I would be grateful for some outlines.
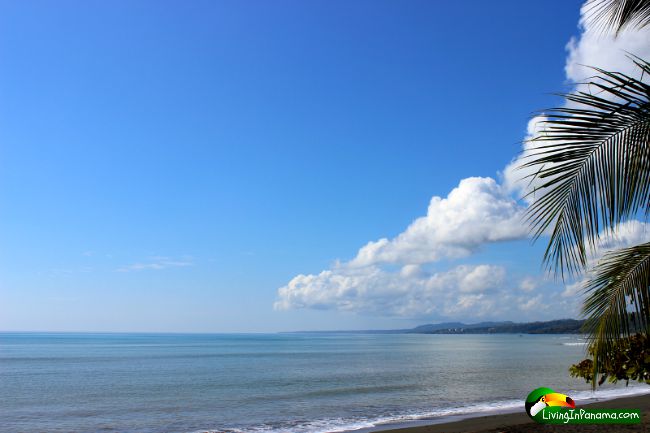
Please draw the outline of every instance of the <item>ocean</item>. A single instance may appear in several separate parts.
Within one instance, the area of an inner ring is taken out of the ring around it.
[[[384,426],[477,415],[497,411],[523,410],[523,400],[532,389],[545,385],[578,400],[648,392],[648,386],[608,386],[594,395],[584,381],[569,376],[567,367],[583,358],[585,347],[581,337],[562,335],[426,335],[404,334],[160,334],[0,333],[0,432],[48,432],[193,433],[197,432],[268,433],[332,432],[380,428]]]

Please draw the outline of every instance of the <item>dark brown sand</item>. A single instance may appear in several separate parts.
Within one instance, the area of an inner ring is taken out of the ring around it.
[[[611,400],[582,405],[578,403],[577,407],[620,409],[640,409],[642,413],[642,423],[634,425],[542,425],[531,421],[524,411],[517,413],[496,415],[472,418],[449,423],[416,427],[402,428],[382,431],[381,433],[468,433],[530,433],[535,432],[550,433],[609,432],[615,433],[622,432],[648,432],[650,423],[650,395],[642,395]]]

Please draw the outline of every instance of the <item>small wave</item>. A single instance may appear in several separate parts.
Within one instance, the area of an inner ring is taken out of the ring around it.
[[[352,432],[356,430],[373,428],[384,425],[407,423],[414,421],[433,419],[440,419],[471,414],[477,416],[492,412],[496,413],[511,412],[523,407],[523,402],[519,400],[509,400],[477,405],[471,405],[448,408],[441,408],[430,411],[413,413],[393,414],[379,417],[364,419],[348,419],[342,418],[323,420],[316,420],[308,422],[290,422],[273,425],[261,425],[238,428],[229,428],[214,430],[199,430],[191,433],[327,433]]]
[[[582,403],[587,403],[595,401],[601,401],[630,396],[650,394],[650,387],[644,386],[638,386],[633,385],[623,388],[618,388],[593,391],[580,391],[570,392],[567,394],[575,400]]]
[[[564,342],[566,343],[561,343],[562,345],[567,346],[583,346],[587,344],[587,342]]]
[[[440,408],[430,411],[396,414],[364,419],[341,418],[309,421],[289,421],[285,423],[272,425],[266,424],[246,427],[211,430],[199,430],[190,433],[332,433],[353,432],[357,430],[379,428],[393,425],[408,424],[412,422],[421,421],[443,422],[451,418],[459,419],[503,413],[511,413],[523,409],[524,401],[512,399],[480,404],[471,404],[448,408]],[[596,401],[602,401],[637,395],[650,394],[650,387],[640,386],[629,386],[631,387],[594,391],[567,391],[567,394],[579,403],[584,404]]]

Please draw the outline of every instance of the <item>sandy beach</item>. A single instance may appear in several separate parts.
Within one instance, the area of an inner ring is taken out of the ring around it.
[[[642,413],[642,423],[635,425],[542,425],[533,423],[523,410],[517,413],[495,415],[472,418],[454,422],[415,427],[401,428],[386,430],[382,430],[382,433],[467,433],[471,432],[478,433],[502,433],[557,432],[567,433],[580,432],[647,432],[650,419],[650,394],[596,402],[582,405],[578,402],[577,407],[603,408],[614,409],[640,409]]]

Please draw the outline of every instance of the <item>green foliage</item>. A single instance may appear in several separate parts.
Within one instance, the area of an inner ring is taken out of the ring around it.
[[[635,334],[629,337],[617,340],[614,344],[609,347],[608,351],[604,355],[605,357],[598,374],[598,384],[602,385],[606,380],[611,383],[615,383],[619,381],[625,381],[626,385],[630,380],[644,382],[650,384],[650,340],[645,334]],[[572,365],[569,369],[571,376],[585,379],[587,383],[594,382],[594,362],[590,359],[585,359],[579,363]],[[589,351],[590,355],[594,356],[594,350],[592,345]]]

